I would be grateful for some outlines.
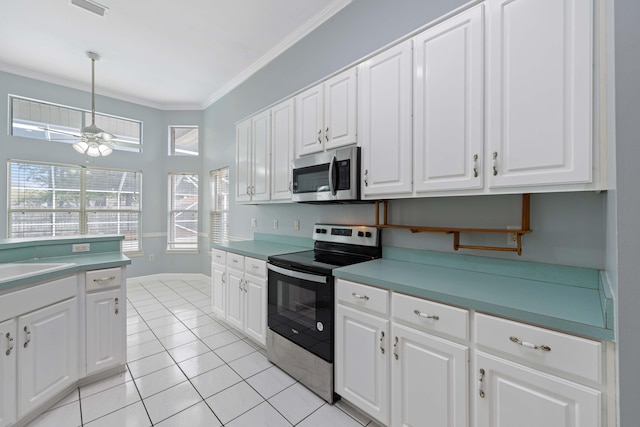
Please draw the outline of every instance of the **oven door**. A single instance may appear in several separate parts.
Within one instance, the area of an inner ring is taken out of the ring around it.
[[[329,275],[320,275],[297,271],[268,263],[268,327],[273,331],[329,362],[333,362],[333,277]]]

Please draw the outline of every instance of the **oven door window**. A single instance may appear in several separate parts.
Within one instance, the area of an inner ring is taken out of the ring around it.
[[[332,361],[333,355],[332,339],[333,335],[333,315],[332,311],[333,291],[333,279],[330,275],[324,284],[289,276],[269,270],[268,287],[268,325],[271,330],[279,334],[328,361]]]

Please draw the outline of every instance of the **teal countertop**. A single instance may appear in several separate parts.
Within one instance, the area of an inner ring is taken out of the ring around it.
[[[390,247],[383,247],[383,258],[336,269],[334,275],[341,278],[427,299],[588,337],[612,341],[614,337],[614,323],[613,302],[610,290],[602,283],[600,271],[596,269],[518,261]],[[265,260],[271,255],[307,250],[313,247],[313,240],[255,233],[253,240],[231,242],[223,244],[211,244],[215,248]]]
[[[313,248],[313,240],[311,239],[261,234],[256,233],[254,240],[232,241],[224,243],[217,243],[211,244],[212,248],[231,252],[263,260],[267,260],[268,256],[296,252],[305,251]]]
[[[5,281],[0,276],[0,293],[11,289],[84,271],[98,269],[117,267],[130,264],[131,260],[120,252],[122,235],[101,235],[97,236],[85,235],[80,236],[49,238],[19,239],[0,239],[0,263],[64,263],[69,265],[54,271],[32,274],[28,276]],[[90,244],[90,250],[85,252],[73,252],[72,244]]]

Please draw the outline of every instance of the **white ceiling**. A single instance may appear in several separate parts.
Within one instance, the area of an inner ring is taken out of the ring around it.
[[[91,64],[85,53],[92,50],[102,56],[96,64],[96,93],[162,109],[199,109],[208,106],[348,4],[352,0],[96,0],[109,9],[103,18],[71,4],[71,0],[4,0],[0,9],[0,70],[90,91]]]

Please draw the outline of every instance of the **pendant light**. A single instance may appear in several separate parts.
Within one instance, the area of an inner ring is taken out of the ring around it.
[[[108,156],[113,152],[113,144],[112,140],[116,137],[112,134],[104,131],[95,125],[95,62],[101,58],[97,53],[91,52],[87,52],[87,56],[91,59],[91,69],[92,73],[91,78],[91,92],[92,96],[91,105],[91,124],[82,128],[80,141],[73,144],[73,148],[80,153],[93,157]]]

